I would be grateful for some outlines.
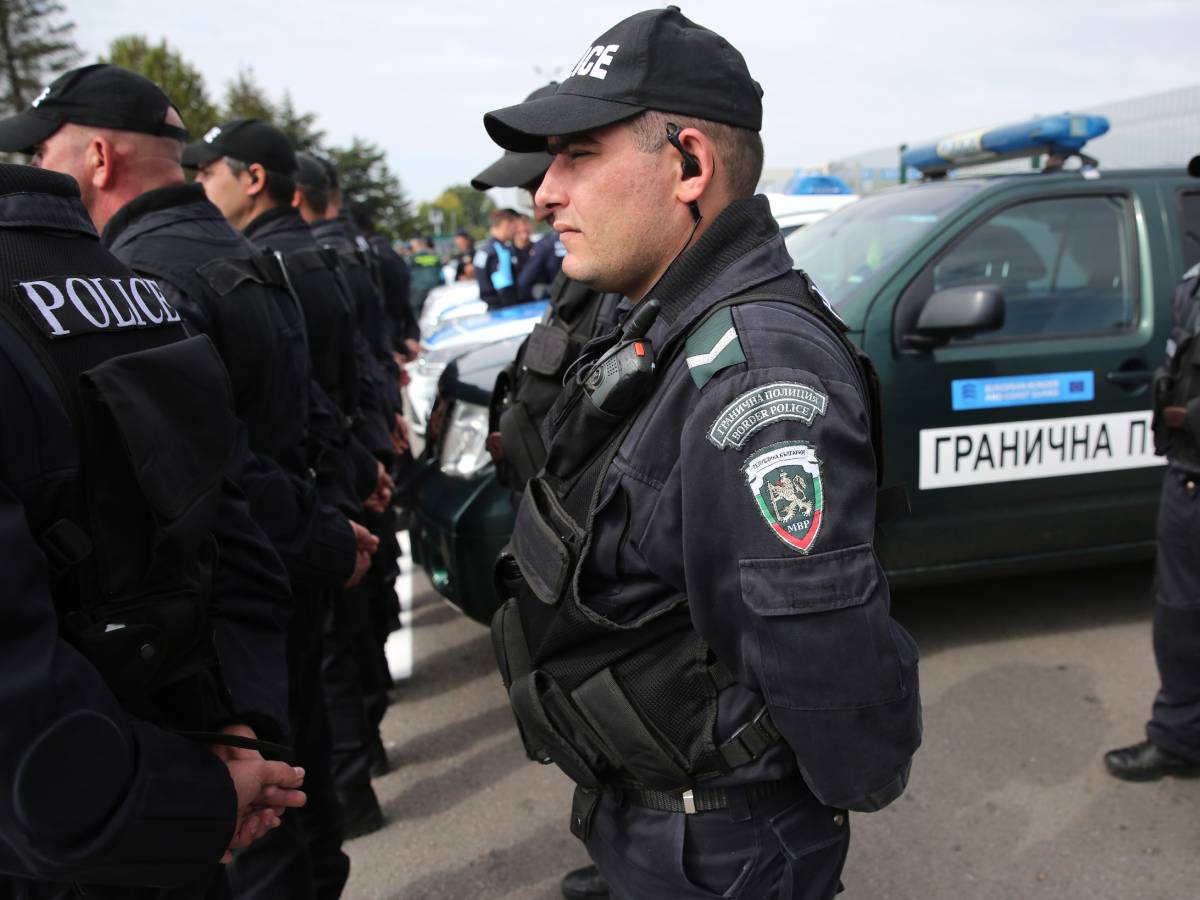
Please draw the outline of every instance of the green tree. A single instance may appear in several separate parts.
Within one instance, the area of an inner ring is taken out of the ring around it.
[[[74,23],[61,18],[66,7],[55,0],[0,0],[0,111],[4,114],[21,111],[29,107],[44,85],[76,63],[82,56],[73,39]]]
[[[497,207],[486,193],[478,191],[468,185],[455,185],[448,188],[433,202],[424,202],[419,206],[417,218],[420,229],[430,230],[430,212],[437,208],[442,214],[441,232],[451,232],[460,228],[466,228],[476,240],[484,238],[488,230],[490,213]]]
[[[301,113],[295,108],[290,92],[285,92],[281,101],[275,108],[273,123],[287,134],[293,145],[299,151],[318,152],[325,134],[323,130],[316,128],[316,113]]]
[[[160,86],[178,110],[193,138],[199,138],[220,121],[219,112],[209,99],[203,77],[200,72],[169,46],[165,39],[153,46],[144,36],[130,35],[117,38],[110,45],[107,56],[103,60],[142,74]]]
[[[245,68],[240,70],[234,80],[227,85],[224,104],[223,115],[224,120],[238,118],[254,118],[274,122],[276,110],[263,89],[255,80],[252,68]]]
[[[384,151],[361,138],[355,137],[349,148],[327,148],[326,155],[338,170],[344,205],[362,204],[367,207],[378,230],[390,239],[408,237],[415,233],[417,225],[412,216],[411,204],[398,177],[392,173],[385,160]]]

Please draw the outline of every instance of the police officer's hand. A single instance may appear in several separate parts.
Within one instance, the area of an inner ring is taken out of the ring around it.
[[[220,861],[227,864],[232,858],[230,851],[243,848],[279,825],[284,809],[302,807],[306,802],[306,796],[299,788],[303,785],[304,770],[281,762],[261,760],[235,759],[224,761],[234,784],[237,798],[237,826],[228,848]]]
[[[410,435],[409,428],[405,419],[400,413],[395,413],[395,426],[391,436],[392,443],[394,451],[399,455],[403,454],[410,446]]]
[[[377,462],[378,468],[377,481],[374,491],[364,502],[364,506],[369,510],[376,513],[383,513],[386,509],[391,500],[394,483],[388,474],[382,462]]]
[[[372,557],[379,545],[379,540],[364,527],[355,522],[351,521],[349,523],[354,533],[357,545],[355,566],[352,576],[345,582],[345,587],[350,588],[356,586],[363,578],[370,567]]]
[[[504,452],[501,432],[490,432],[485,439],[485,448],[491,457],[496,462],[501,462],[504,458]]]
[[[252,760],[260,760],[264,757],[256,750],[220,744],[214,744],[210,746],[221,759],[227,761],[235,759]],[[221,733],[239,736],[253,740],[257,740],[257,735],[250,726],[242,724],[233,724],[222,727]]]

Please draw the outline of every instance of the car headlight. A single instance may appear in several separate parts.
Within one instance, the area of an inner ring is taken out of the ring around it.
[[[446,429],[442,446],[440,470],[451,477],[466,478],[474,476],[492,462],[485,446],[488,430],[488,409],[482,406],[459,401],[455,403]]]
[[[414,417],[414,424],[423,432],[436,398],[438,381],[445,368],[445,363],[431,361],[420,355],[416,363],[410,370],[410,382],[406,389]]]

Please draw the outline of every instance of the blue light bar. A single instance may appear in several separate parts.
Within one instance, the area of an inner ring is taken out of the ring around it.
[[[802,176],[798,174],[788,182],[782,193],[789,195],[847,195],[853,193],[852,189],[841,179],[835,176],[821,175],[814,175]]]
[[[952,136],[937,143],[908,150],[902,154],[902,164],[916,168],[926,175],[944,174],[950,169],[1036,155],[1067,155],[1079,152],[1087,142],[1108,132],[1109,123],[1106,117],[1063,114],[999,128],[982,130]]]

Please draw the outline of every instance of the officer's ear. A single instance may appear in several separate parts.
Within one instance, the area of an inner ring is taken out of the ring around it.
[[[97,132],[88,137],[84,150],[84,172],[92,187],[98,190],[104,190],[111,186],[116,176],[116,156],[112,141]]]
[[[667,152],[678,158],[672,162],[678,167],[678,181],[676,187],[676,196],[683,204],[690,204],[700,200],[713,182],[717,163],[712,140],[699,129],[688,127],[673,133]]]
[[[258,195],[264,191],[266,186],[266,170],[260,163],[250,163],[246,170],[248,181],[245,188],[247,195],[252,196]]]

